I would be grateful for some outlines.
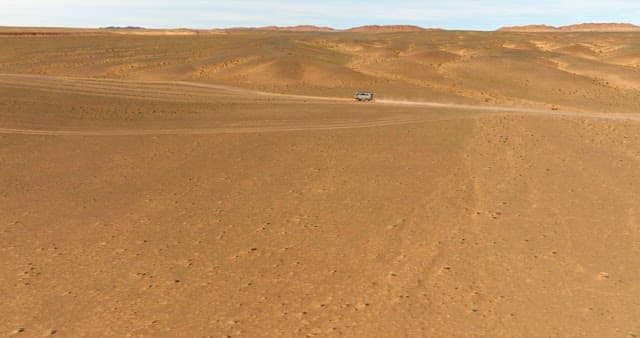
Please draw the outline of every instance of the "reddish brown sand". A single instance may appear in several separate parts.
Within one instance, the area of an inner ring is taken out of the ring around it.
[[[150,36],[57,30],[60,35],[0,35],[0,124],[0,335],[81,337],[164,336],[205,337],[305,336],[552,337],[627,337],[640,335],[640,142],[638,34],[420,32],[395,34],[254,32],[185,36]],[[350,99],[356,89],[375,89],[378,102],[357,104]]]

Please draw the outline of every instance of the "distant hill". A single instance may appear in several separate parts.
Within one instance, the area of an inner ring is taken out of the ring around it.
[[[545,25],[526,25],[524,26],[512,26],[502,27],[497,30],[497,31],[520,32],[540,32],[557,31],[558,29],[557,27]]]
[[[351,32],[378,33],[384,33],[407,32],[416,32],[427,31],[427,29],[418,26],[408,25],[386,25],[382,26],[378,25],[366,25],[368,26],[355,27],[344,31]]]
[[[584,24],[579,24],[560,27],[560,30],[571,31],[640,31],[640,26],[635,25],[627,23],[582,23]]]
[[[329,27],[321,27],[310,25],[298,25],[296,26],[287,26],[283,27],[277,26],[269,26],[256,28],[257,30],[280,31],[305,32],[332,32],[337,30]]]
[[[411,25],[370,25],[351,28],[342,30],[343,29],[336,29],[329,27],[322,27],[310,25],[300,25],[296,26],[283,26],[247,27],[228,28],[226,31],[267,31],[300,32],[350,32],[373,33],[385,33],[408,32],[419,32],[433,30]]]
[[[99,29],[114,30],[141,30],[145,29],[144,27],[130,26],[110,26],[106,27],[103,27]]]
[[[555,27],[546,25],[537,25],[515,26],[498,28],[498,31],[517,32],[592,32],[596,31],[605,32],[623,32],[640,31],[640,26],[627,23],[583,23],[572,25]]]

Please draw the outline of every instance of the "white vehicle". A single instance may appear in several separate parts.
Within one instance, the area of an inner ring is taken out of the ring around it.
[[[371,101],[374,99],[374,95],[372,92],[358,91],[355,95],[355,99],[358,101]]]

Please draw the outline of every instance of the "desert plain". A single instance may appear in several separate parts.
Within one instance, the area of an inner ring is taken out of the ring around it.
[[[388,337],[638,337],[640,325],[640,33],[592,31],[531,32],[525,31],[474,32],[406,29],[335,31],[310,30],[144,31],[0,28],[0,336],[122,337],[290,337],[313,336]],[[373,90],[375,102],[354,102],[355,90]]]

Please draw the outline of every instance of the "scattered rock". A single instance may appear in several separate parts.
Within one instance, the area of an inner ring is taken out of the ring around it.
[[[24,332],[26,330],[22,327],[19,328],[9,333],[8,336],[11,336],[19,334]]]

